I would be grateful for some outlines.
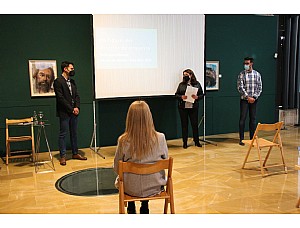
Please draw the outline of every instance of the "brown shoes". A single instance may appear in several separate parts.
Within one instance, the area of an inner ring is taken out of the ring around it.
[[[72,159],[83,160],[87,160],[87,158],[80,155],[81,154],[75,154],[77,155],[73,155],[72,158]],[[65,166],[66,164],[66,158],[64,157],[63,156],[60,160],[60,165]]]
[[[87,160],[87,158],[80,155],[81,154],[75,154],[77,155],[73,155],[72,158],[72,159],[83,160]]]
[[[65,166],[66,164],[66,158],[64,157],[63,156],[60,160],[60,165]]]

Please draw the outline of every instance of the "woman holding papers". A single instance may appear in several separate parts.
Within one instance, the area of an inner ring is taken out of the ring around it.
[[[199,100],[203,98],[203,91],[200,83],[198,82],[194,73],[191,69],[187,69],[183,71],[183,81],[179,84],[175,95],[178,100],[178,108],[181,120],[182,131],[183,147],[185,149],[187,148],[188,132],[188,117],[191,123],[193,134],[193,139],[196,147],[202,147],[199,141],[198,124],[198,114]]]

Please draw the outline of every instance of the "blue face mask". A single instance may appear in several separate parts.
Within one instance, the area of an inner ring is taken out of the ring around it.
[[[250,66],[248,65],[244,65],[244,69],[247,70],[251,69],[250,68]]]

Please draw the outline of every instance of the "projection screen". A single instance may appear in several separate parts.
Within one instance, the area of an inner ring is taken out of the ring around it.
[[[121,14],[114,14],[110,15],[104,14],[93,15],[94,54],[95,94],[96,99],[108,98],[131,97],[149,96],[174,95],[178,85],[182,78],[182,71],[189,68],[193,70],[204,91],[204,75],[205,71],[204,54],[204,45],[205,19],[204,15],[156,14],[135,14],[131,15]]]

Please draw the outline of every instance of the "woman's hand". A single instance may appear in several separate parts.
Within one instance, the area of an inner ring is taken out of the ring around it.
[[[188,98],[187,97],[186,95],[182,95],[181,97],[183,100]]]
[[[192,97],[194,99],[198,99],[198,96],[193,94]]]

